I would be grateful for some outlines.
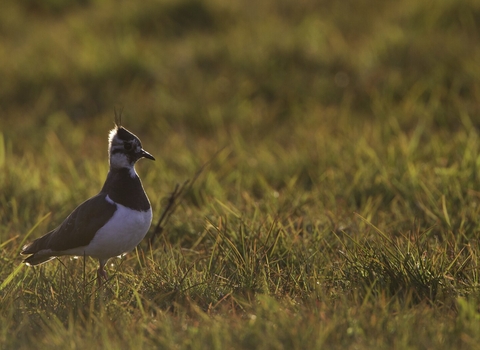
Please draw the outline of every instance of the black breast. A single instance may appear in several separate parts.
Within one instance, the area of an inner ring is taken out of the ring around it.
[[[135,210],[147,211],[150,207],[150,203],[144,191],[140,178],[136,175],[132,177],[128,168],[123,168],[119,169],[111,169],[108,174],[107,178],[101,192],[108,194],[110,199],[117,203]]]

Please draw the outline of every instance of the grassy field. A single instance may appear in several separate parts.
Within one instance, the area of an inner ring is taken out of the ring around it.
[[[246,1],[194,0],[103,1],[89,0],[5,1],[0,13],[0,349],[130,349],[427,349],[480,348],[479,240],[480,226],[480,4],[477,0],[403,1],[356,0]],[[107,172],[107,133],[113,127],[114,107],[124,107],[123,124],[142,139],[144,148],[157,158],[156,162],[142,161],[136,166],[154,210],[156,224],[175,185],[191,179],[161,235],[150,246],[147,239],[134,252],[108,263],[109,282],[101,289],[96,288],[96,260],[64,257],[33,269],[22,265],[19,252],[23,244],[57,226],[74,207],[100,190]]]

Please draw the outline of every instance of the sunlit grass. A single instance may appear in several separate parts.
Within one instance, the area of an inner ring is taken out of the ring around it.
[[[0,108],[0,349],[67,348],[314,349],[475,348],[479,341],[478,257],[480,152],[478,37],[480,9],[476,1],[444,1],[433,4],[407,0],[394,4],[377,1],[265,1],[254,3],[186,0],[134,2],[94,1],[7,1],[0,12],[1,63]],[[63,257],[32,269],[21,264],[20,246],[57,226],[80,202],[99,192],[107,173],[107,138],[115,106],[124,106],[124,125],[142,139],[143,147],[157,158],[157,162],[138,162],[137,169],[152,203],[156,223],[174,186],[194,177],[199,168],[207,164],[191,188],[184,192],[180,204],[152,246],[146,240],[125,257],[108,261],[109,281],[100,290],[95,280],[96,261]]]

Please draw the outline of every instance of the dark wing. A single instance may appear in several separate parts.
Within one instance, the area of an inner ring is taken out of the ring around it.
[[[41,237],[22,248],[22,254],[33,254],[44,249],[50,249],[54,251],[62,251],[82,246],[88,245],[93,238],[96,232],[107,223],[117,209],[116,205],[107,201],[105,193],[101,193],[89,199],[78,206],[64,221],[59,227]]]

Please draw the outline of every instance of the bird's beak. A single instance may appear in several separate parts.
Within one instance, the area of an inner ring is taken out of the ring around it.
[[[155,158],[148,152],[142,149],[141,152],[141,157],[147,158],[153,160],[155,160]]]

